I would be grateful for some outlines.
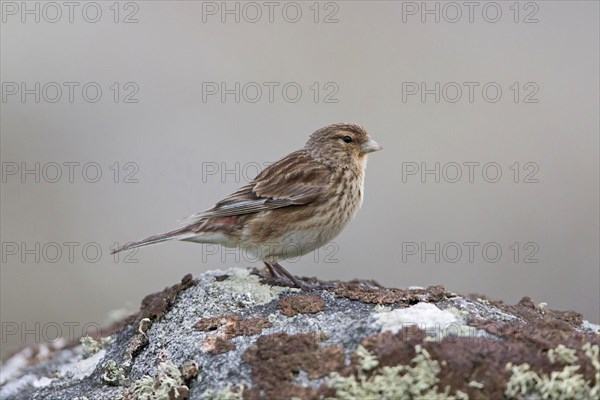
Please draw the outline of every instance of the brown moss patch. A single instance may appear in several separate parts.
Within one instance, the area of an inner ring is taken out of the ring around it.
[[[169,400],[185,400],[189,398],[189,389],[185,386],[181,386],[176,388],[172,388],[169,392]]]
[[[385,288],[373,281],[361,281],[355,280],[348,282],[338,282],[332,290],[339,296],[361,301],[365,303],[403,305],[408,306],[422,301],[427,302],[438,302],[453,296],[441,285],[431,286],[425,289],[410,290]]]
[[[583,321],[582,315],[573,311],[561,311],[549,309],[545,307],[542,308],[534,303],[530,297],[523,297],[516,305],[507,305],[500,301],[490,301],[490,303],[504,311],[517,316],[528,322],[537,322],[541,319],[548,321],[552,321],[556,324],[565,324],[565,328],[580,328]]]
[[[195,378],[198,374],[199,370],[198,364],[194,361],[193,360],[185,363],[180,369],[184,383],[189,384],[191,380]]]
[[[570,347],[580,347],[585,339],[589,341],[590,335],[577,332],[583,322],[581,314],[571,311],[558,311],[539,307],[527,296],[514,305],[506,305],[500,301],[490,301],[491,304],[508,313],[518,316],[525,322],[486,321],[470,318],[467,324],[481,329],[506,340],[520,342],[534,346],[542,350],[546,350],[560,344]]]
[[[148,295],[143,299],[140,311],[136,317],[135,324],[146,318],[153,320],[160,318],[169,310],[178,294],[182,291],[197,284],[190,273],[182,278],[181,282],[165,289],[161,292]]]
[[[314,399],[332,394],[331,390],[323,385],[319,388],[303,387],[294,383],[294,378],[302,371],[306,372],[311,379],[321,378],[333,371],[340,371],[344,366],[344,351],[342,347],[336,346],[320,347],[316,336],[311,334],[288,335],[283,333],[262,336],[244,353],[243,360],[251,365],[253,380],[253,387],[243,393],[245,399],[274,398],[287,398],[298,397],[304,399]]]
[[[217,331],[224,337],[228,339],[238,336],[249,336],[261,333],[264,328],[268,328],[272,326],[272,324],[264,318],[253,318],[243,319],[238,316],[230,315],[231,316],[211,317],[202,319],[196,323],[196,329],[203,331]]]
[[[361,344],[378,358],[380,363],[377,368],[369,372],[369,376],[384,366],[406,365],[415,355],[415,345],[420,344],[429,352],[434,360],[446,363],[438,376],[440,380],[438,387],[443,388],[448,385],[453,391],[460,390],[468,394],[470,399],[481,399],[502,398],[506,384],[510,376],[510,371],[506,371],[505,366],[509,362],[515,365],[528,363],[533,371],[550,375],[551,371],[560,371],[565,365],[558,363],[553,365],[546,354],[548,350],[561,344],[577,350],[578,364],[580,368],[577,372],[594,383],[595,370],[581,348],[584,343],[590,342],[594,344],[600,343],[600,336],[592,334],[582,334],[571,330],[556,334],[556,326],[552,324],[547,325],[541,324],[531,327],[523,325],[501,323],[495,327],[501,329],[497,332],[502,340],[474,337],[446,338],[440,342],[423,342],[424,332],[419,333],[416,327],[406,328],[395,334],[384,332],[364,339]],[[472,380],[484,384],[482,389],[467,386]],[[352,356],[352,367],[356,368],[358,357]]]
[[[229,340],[219,336],[212,336],[205,339],[202,343],[200,347],[203,351],[213,355],[216,355],[228,352],[235,349],[235,344]]]
[[[216,330],[220,326],[222,320],[224,325],[224,323],[229,320],[225,317],[208,317],[210,318],[206,318],[202,319],[196,323],[195,328],[201,331],[211,331]]]
[[[204,318],[197,322],[195,326],[197,330],[209,332],[215,331],[216,335],[207,337],[200,347],[211,354],[220,354],[235,349],[235,344],[229,339],[239,336],[249,336],[261,333],[263,329],[269,328],[273,325],[264,318],[253,318],[243,319],[238,316],[232,315],[227,316]]]
[[[284,298],[279,301],[278,305],[283,314],[289,317],[302,313],[303,314],[313,314],[322,311],[325,306],[325,302],[320,296],[312,294],[295,294]]]
[[[133,336],[126,349],[126,354],[132,359],[136,357],[149,343],[147,336],[144,334],[138,333]]]

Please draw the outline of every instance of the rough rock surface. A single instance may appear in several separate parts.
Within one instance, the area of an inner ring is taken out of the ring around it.
[[[4,361],[0,378],[0,399],[100,400],[105,399],[324,399],[328,398],[351,399],[502,399],[594,399],[600,396],[599,326],[583,321],[578,313],[554,311],[527,298],[512,306],[474,296],[459,296],[440,286],[406,289],[387,289],[372,281],[327,282],[305,279],[314,287],[303,292],[265,282],[247,270],[233,269],[225,271],[211,271],[193,279],[189,274],[178,284],[145,298],[139,312],[112,327],[104,338],[82,338],[79,342],[26,348]]]

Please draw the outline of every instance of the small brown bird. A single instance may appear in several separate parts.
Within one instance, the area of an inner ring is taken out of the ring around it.
[[[253,180],[208,210],[188,217],[186,225],[178,229],[124,245],[112,253],[172,240],[179,240],[202,243],[209,243],[241,248],[264,262],[273,276],[283,275],[299,287],[304,285],[281,266],[277,261],[303,255],[324,245],[337,236],[352,219],[362,204],[364,187],[364,178],[368,153],[383,149],[360,125],[340,123],[324,127],[313,133],[303,149],[293,152],[265,169]]]

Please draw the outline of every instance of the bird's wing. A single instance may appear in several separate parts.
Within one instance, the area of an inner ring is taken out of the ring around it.
[[[304,150],[298,150],[264,169],[254,180],[218,203],[212,208],[203,212],[195,214],[185,219],[184,222],[197,221],[208,218],[240,215],[259,212],[289,206],[306,204],[322,199],[331,176],[331,170],[325,165],[316,161]]]

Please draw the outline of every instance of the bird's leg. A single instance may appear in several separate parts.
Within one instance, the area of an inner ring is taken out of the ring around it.
[[[273,278],[277,278],[278,276],[278,275],[270,264],[266,262],[264,262],[264,263],[269,271],[271,275]]]
[[[255,273],[261,278],[266,281],[269,282],[276,282],[283,279],[287,282],[287,279],[276,272],[270,264],[266,262],[264,262],[266,268],[260,269],[256,269]]]
[[[299,280],[286,270],[277,262],[276,262],[271,265],[272,268],[280,274],[283,275],[291,281],[296,287],[301,289],[306,288],[306,285]]]

